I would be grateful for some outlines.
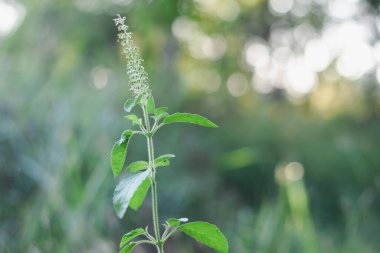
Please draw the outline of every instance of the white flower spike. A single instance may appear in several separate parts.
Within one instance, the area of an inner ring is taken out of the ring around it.
[[[148,76],[142,64],[143,62],[140,56],[138,48],[134,44],[131,32],[128,32],[128,27],[125,23],[125,17],[121,17],[118,13],[116,18],[114,19],[116,27],[120,32],[118,35],[118,40],[122,47],[122,51],[128,61],[126,70],[129,78],[129,88],[134,98],[141,97],[145,100],[149,98],[151,94],[151,91],[149,85],[149,81]]]

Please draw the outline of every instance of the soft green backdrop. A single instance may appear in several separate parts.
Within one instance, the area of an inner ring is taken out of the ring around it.
[[[158,106],[168,106],[170,112],[181,111],[205,115],[221,126],[216,131],[189,125],[165,127],[156,137],[156,154],[175,153],[176,157],[170,166],[159,171],[159,208],[161,219],[172,217],[187,217],[191,220],[207,220],[216,224],[226,233],[232,253],[301,253],[315,252],[374,253],[380,251],[380,85],[380,58],[378,1],[340,0],[159,0],[55,0],[0,1],[0,252],[9,253],[117,252],[117,245],[123,233],[135,227],[151,223],[149,196],[138,213],[129,210],[122,221],[117,218],[112,206],[112,195],[115,184],[110,167],[109,155],[113,143],[130,124],[123,117],[122,105],[129,95],[124,61],[116,41],[116,31],[112,19],[118,13],[125,15],[142,53]],[[167,245],[167,252],[190,253],[211,251],[178,234]],[[146,158],[144,138],[139,137],[132,140],[128,161]],[[138,248],[136,252],[154,252],[152,248]]]

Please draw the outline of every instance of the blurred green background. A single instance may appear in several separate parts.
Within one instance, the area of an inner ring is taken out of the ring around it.
[[[353,0],[145,0],[0,0],[0,253],[117,252],[117,245],[123,233],[133,228],[151,223],[150,195],[138,213],[129,210],[123,220],[117,219],[111,203],[115,184],[110,167],[109,156],[113,143],[130,124],[123,119],[123,103],[129,95],[125,70],[126,64],[116,40],[116,30],[112,19],[118,13],[125,15],[142,53],[158,106],[169,106],[169,112],[191,112],[207,116],[221,127],[215,131],[190,125],[165,127],[155,138],[156,154],[175,153],[176,157],[170,166],[159,172],[159,210],[162,220],[171,217],[187,217],[191,220],[206,220],[216,224],[226,233],[232,253],[267,253],[328,252],[361,253],[380,252],[380,54],[378,2]],[[166,245],[167,252],[188,253],[213,252],[178,233]],[[146,157],[144,138],[136,137],[130,145],[128,162]],[[154,252],[152,248],[140,247],[135,252]]]

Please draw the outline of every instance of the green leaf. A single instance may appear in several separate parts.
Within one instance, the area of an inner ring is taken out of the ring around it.
[[[132,242],[130,243],[123,248],[119,253],[130,253],[132,250],[136,245],[136,243],[134,242]]]
[[[155,167],[169,166],[170,164],[170,159],[175,157],[175,155],[171,154],[167,154],[160,156],[154,160]]]
[[[227,253],[228,251],[228,243],[225,237],[221,231],[214,225],[206,222],[193,222],[181,225],[178,228],[188,235],[192,237],[199,242],[208,246],[218,251],[218,252]]]
[[[147,101],[147,108],[148,114],[154,114],[155,112],[155,104],[153,96],[150,96],[148,100]]]
[[[163,123],[167,124],[172,123],[182,122],[185,123],[190,123],[200,125],[206,127],[214,128],[218,128],[218,126],[211,121],[204,117],[196,114],[184,113],[175,113],[173,114],[168,116],[164,119]]]
[[[141,102],[142,96],[143,95],[141,95],[136,98],[131,98],[127,99],[127,100],[124,104],[124,111],[129,112],[137,105]]]
[[[154,113],[157,118],[160,119],[168,116],[170,114],[166,113],[166,112],[168,108],[166,107],[162,107],[155,109],[155,113]]]
[[[166,222],[168,226],[177,227],[182,223],[184,223],[188,222],[188,218],[178,218],[180,219],[175,218],[171,218],[166,221]]]
[[[138,228],[129,232],[123,236],[121,241],[120,244],[120,248],[124,247],[127,243],[138,236],[139,236],[145,233],[144,229],[140,228]]]
[[[149,168],[149,164],[145,161],[137,161],[132,163],[127,166],[127,170],[130,170],[132,172],[136,172],[142,170],[148,169]]]
[[[121,172],[124,165],[127,152],[127,149],[130,138],[133,136],[134,132],[130,130],[125,130],[122,134],[120,139],[115,143],[111,152],[111,165],[114,176],[117,177]]]
[[[156,109],[155,110],[155,115],[157,116],[167,111],[168,108],[166,107],[161,107]]]
[[[142,182],[134,194],[130,202],[129,206],[134,210],[137,211],[145,199],[148,191],[150,187],[151,183],[150,179],[148,178]]]
[[[133,109],[133,106],[134,108],[136,104],[134,103],[136,102],[135,99],[131,98],[129,98],[124,104],[124,111],[129,112]]]
[[[133,114],[129,114],[131,115],[127,115],[123,117],[125,118],[132,121],[133,123],[139,125],[141,124],[142,120],[135,115]]]
[[[123,217],[129,205],[131,200],[139,187],[150,174],[150,170],[146,170],[146,171],[134,173],[129,173],[118,183],[114,192],[113,201],[114,207],[119,218]]]

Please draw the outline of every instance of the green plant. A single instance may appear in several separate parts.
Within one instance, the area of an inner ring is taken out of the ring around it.
[[[224,235],[215,225],[205,222],[188,222],[188,218],[170,218],[162,225],[166,228],[161,235],[158,214],[156,171],[159,167],[168,166],[171,159],[176,157],[172,154],[166,154],[155,158],[153,142],[153,136],[161,127],[173,123],[190,123],[212,128],[217,128],[216,124],[198,114],[180,113],[169,114],[166,107],[156,108],[154,100],[150,90],[148,76],[142,65],[143,61],[140,57],[138,49],[133,42],[132,35],[125,23],[125,17],[119,16],[114,20],[119,32],[118,38],[127,59],[127,73],[129,77],[129,86],[132,96],[124,103],[124,110],[129,113],[132,109],[140,107],[142,111],[142,119],[134,114],[124,116],[133,123],[139,130],[125,130],[118,141],[114,145],[111,154],[111,165],[115,178],[119,176],[123,170],[129,141],[133,135],[140,134],[146,136],[148,153],[148,161],[137,161],[130,164],[126,167],[127,172],[116,186],[113,199],[114,207],[119,218],[123,217],[128,207],[137,210],[141,205],[150,187],[152,196],[152,211],[154,231],[154,236],[149,233],[148,228],[136,228],[123,236],[120,245],[121,253],[129,253],[136,245],[145,243],[155,245],[159,253],[164,253],[164,244],[175,231],[180,230],[202,243],[222,253],[228,253],[228,243]],[[145,236],[142,240],[132,241],[139,236]]]

